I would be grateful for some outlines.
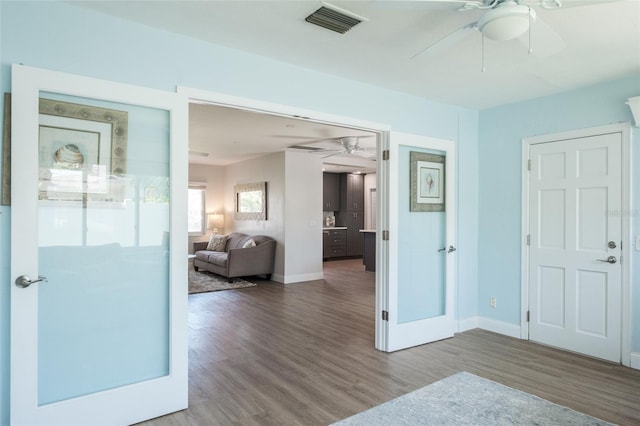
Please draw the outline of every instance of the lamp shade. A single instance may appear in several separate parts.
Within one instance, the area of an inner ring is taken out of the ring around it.
[[[215,212],[213,213],[208,213],[208,228],[213,229],[216,234],[218,230],[220,230],[224,229],[224,214],[222,213]]]
[[[535,12],[527,6],[518,4],[513,2],[506,2],[484,14],[478,22],[478,28],[483,34],[487,38],[500,41],[504,41],[513,39],[525,33],[529,29],[530,23],[530,19],[535,20]]]

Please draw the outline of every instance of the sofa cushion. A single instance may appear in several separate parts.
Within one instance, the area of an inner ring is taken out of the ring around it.
[[[206,262],[210,261],[209,260],[209,255],[214,252],[204,250],[200,250],[195,253],[196,259]]]
[[[214,265],[216,265],[224,268],[227,264],[228,257],[228,253],[224,252],[210,252],[210,253],[208,257],[208,262]]]
[[[212,234],[206,249],[209,251],[216,251],[221,252],[225,251],[225,248],[227,240],[227,235],[222,235]]]

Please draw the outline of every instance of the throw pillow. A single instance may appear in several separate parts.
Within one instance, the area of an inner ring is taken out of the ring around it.
[[[222,252],[225,250],[226,240],[227,242],[227,237],[226,235],[222,235],[212,234],[209,241],[207,248],[208,251],[215,251]]]
[[[253,239],[249,239],[243,244],[242,248],[246,248],[255,247],[256,245],[255,241]]]

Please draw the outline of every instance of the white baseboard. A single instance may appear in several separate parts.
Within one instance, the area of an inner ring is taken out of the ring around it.
[[[309,281],[320,280],[324,279],[324,275],[321,271],[317,273],[303,274],[291,275],[287,275],[283,277],[283,281],[277,281],[286,284]]]
[[[636,352],[632,352],[630,356],[630,366],[631,368],[640,370],[640,353]]]
[[[478,317],[470,317],[472,318],[461,319],[463,320],[458,320],[457,327],[457,332],[462,332],[478,328]]]
[[[521,329],[520,325],[505,322],[482,317],[478,317],[478,328],[516,338],[521,339]]]

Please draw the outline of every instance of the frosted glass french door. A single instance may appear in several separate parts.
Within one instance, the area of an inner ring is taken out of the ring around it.
[[[16,425],[129,424],[187,408],[187,383],[186,190],[187,186],[186,105],[179,95],[16,65],[12,68],[12,161],[11,422]]]
[[[456,255],[455,218],[455,148],[453,142],[406,134],[392,132],[390,139],[389,179],[389,241],[388,320],[386,324],[386,351],[393,351],[451,337],[454,331],[453,311]]]

